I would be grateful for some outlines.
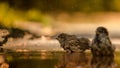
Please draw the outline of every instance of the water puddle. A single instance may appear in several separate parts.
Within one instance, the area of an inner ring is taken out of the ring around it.
[[[51,52],[53,51],[50,51],[46,52],[48,51],[37,52],[33,51],[35,52],[4,52],[0,54],[0,60],[1,66],[3,62],[4,64],[5,62],[6,66],[9,66],[9,68],[120,68],[120,52],[116,51],[118,52],[116,52],[114,58],[113,56],[101,57],[95,57],[91,56],[91,53],[90,52],[82,53],[75,53],[69,54],[62,51],[58,51],[54,52],[56,51]],[[3,61],[4,59],[4,63]]]

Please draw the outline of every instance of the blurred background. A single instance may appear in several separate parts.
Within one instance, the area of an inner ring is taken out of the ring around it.
[[[0,67],[1,67],[3,63],[5,66],[12,68],[34,68],[32,67],[39,68],[57,68],[60,66],[68,66],[68,68],[72,67],[73,68],[80,68],[85,67],[83,68],[88,68],[92,66],[91,61],[91,60],[95,62],[93,65],[95,67],[94,65],[101,65],[102,68],[110,67],[111,68],[120,68],[120,16],[120,0],[0,0],[0,52]],[[113,44],[119,52],[115,51],[115,57],[116,58],[107,56],[108,57],[97,57],[95,58],[91,56],[91,52],[90,54],[89,51],[85,54],[73,54],[75,53],[69,54],[64,54],[63,51],[65,51],[61,48],[59,42],[54,38],[59,35],[57,34],[64,33],[73,34],[79,37],[85,37],[90,39],[91,41],[94,37],[96,28],[100,26],[103,26],[107,28],[109,32],[110,37]],[[1,40],[4,41],[4,37],[6,40],[8,34],[10,34],[8,39],[2,48],[1,49],[2,44]],[[2,51],[5,54],[1,54]],[[4,30],[2,32],[2,29],[6,29]],[[7,29],[8,31],[5,30]],[[7,60],[9,61],[4,61]]]
[[[11,36],[14,37],[23,37],[23,36],[27,38],[29,36],[27,35],[32,35],[33,37],[50,36],[54,36],[62,32],[70,34],[74,34],[78,36],[82,36],[90,38],[93,38],[95,33],[96,28],[99,26],[103,26],[107,28],[110,33],[110,37],[116,41],[113,42],[118,43],[119,43],[120,33],[119,27],[120,21],[120,1],[118,0],[0,0],[0,25],[2,29],[3,27],[9,29],[11,32]]]

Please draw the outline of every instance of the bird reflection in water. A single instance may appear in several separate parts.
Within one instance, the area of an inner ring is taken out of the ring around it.
[[[93,56],[91,60],[91,68],[116,68],[115,65],[114,60],[114,56],[103,56],[101,57],[97,56]]]
[[[54,68],[88,68],[88,59],[85,53],[74,53],[68,54],[70,53],[65,53],[60,59],[58,63]]]

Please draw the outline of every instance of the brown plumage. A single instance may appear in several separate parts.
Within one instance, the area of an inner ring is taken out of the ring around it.
[[[60,42],[60,46],[66,51],[71,53],[72,52],[83,52],[87,49],[89,49],[89,43],[90,41],[86,38],[78,38],[74,35],[70,35],[63,33],[62,33],[59,35],[58,36],[56,39]]]
[[[104,27],[98,27],[96,30],[96,35],[92,42],[91,49],[92,54],[95,55],[101,56],[108,55],[113,55],[114,53],[115,48],[111,43],[110,38],[109,40],[109,35],[107,29]]]

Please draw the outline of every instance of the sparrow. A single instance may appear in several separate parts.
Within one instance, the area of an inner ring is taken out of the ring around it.
[[[70,53],[75,52],[83,52],[87,49],[89,49],[89,43],[90,43],[89,39],[85,38],[78,38],[74,35],[69,35],[65,33],[61,33],[61,35],[60,33],[56,39],[59,41],[60,45],[65,51]]]
[[[110,40],[108,30],[104,27],[100,26],[102,27],[98,27],[96,30],[96,34],[94,39],[92,40],[91,51],[93,55],[97,55],[101,56],[108,55],[113,55],[115,50],[115,48],[112,44]]]

